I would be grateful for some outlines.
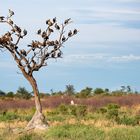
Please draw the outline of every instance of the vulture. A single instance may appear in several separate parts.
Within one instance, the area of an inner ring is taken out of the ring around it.
[[[9,9],[9,13],[11,17],[12,15],[13,17],[14,13],[13,11]]]
[[[38,36],[39,35],[41,34],[41,30],[40,28],[37,32]]]
[[[68,20],[67,18],[64,22],[64,24],[68,24],[71,19],[70,17]]]
[[[50,26],[54,25],[53,24],[50,19],[46,21],[46,25],[47,24]]]
[[[68,36],[71,37],[72,35],[72,31],[69,31]]]
[[[57,30],[60,30],[60,27],[56,22],[55,27]]]
[[[62,38],[63,43],[65,40],[66,42],[66,39],[64,35]]]
[[[5,17],[4,16],[0,16],[0,21],[3,21]]]

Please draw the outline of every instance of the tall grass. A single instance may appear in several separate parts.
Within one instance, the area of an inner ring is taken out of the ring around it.
[[[130,107],[135,105],[139,105],[140,103],[140,95],[126,95],[124,96],[96,96],[88,98],[82,99],[73,97],[65,96],[52,96],[45,98],[41,100],[43,107],[52,108],[58,107],[61,104],[70,104],[71,100],[73,100],[75,104],[80,104],[85,105],[92,106],[96,108],[99,108],[106,105],[110,103],[114,103],[118,104],[122,106],[128,106]],[[20,99],[0,99],[0,110],[7,109],[26,108],[31,108],[35,106],[34,101],[33,99],[28,100]]]

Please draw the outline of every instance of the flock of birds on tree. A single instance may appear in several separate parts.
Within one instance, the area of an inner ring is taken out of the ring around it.
[[[65,27],[71,23],[71,18],[65,20],[62,24],[58,24],[56,17],[55,18],[46,20],[47,29],[45,30],[40,29],[37,31],[37,35],[39,35],[42,39],[42,41],[34,40],[28,46],[26,50],[24,49],[20,49],[19,44],[19,43],[27,34],[27,30],[22,30],[21,27],[17,26],[12,19],[12,17],[14,14],[14,12],[13,11],[9,9],[9,14],[7,17],[1,16],[0,17],[0,23],[4,23],[8,24],[11,28],[11,30],[6,33],[2,36],[0,38],[0,49],[2,50],[3,48],[11,52],[19,67],[25,68],[25,70],[27,70],[28,74],[32,74],[34,72],[32,71],[37,71],[42,67],[47,65],[46,61],[50,58],[60,58],[62,57],[62,53],[61,48],[66,41],[70,38],[78,33],[77,29],[71,30],[67,33],[65,31]],[[51,35],[55,33],[56,32],[60,33],[59,34],[56,40],[51,40]]]

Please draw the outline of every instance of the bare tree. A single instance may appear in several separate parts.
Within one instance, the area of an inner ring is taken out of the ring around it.
[[[28,81],[32,87],[34,94],[35,101],[36,111],[30,122],[28,123],[27,127],[30,128],[45,128],[48,126],[44,116],[42,112],[42,107],[39,95],[39,91],[38,88],[37,83],[33,75],[34,71],[39,71],[42,67],[47,66],[47,61],[50,59],[54,59],[61,58],[62,56],[62,51],[61,49],[66,41],[73,36],[77,34],[78,31],[75,29],[68,32],[65,32],[65,27],[71,23],[71,18],[67,19],[61,24],[58,23],[56,18],[46,20],[46,30],[38,29],[37,34],[40,38],[39,40],[35,40],[30,43],[32,44],[27,45],[24,49],[19,46],[19,42],[27,35],[27,30],[24,29],[24,30],[20,27],[16,25],[12,19],[14,13],[13,11],[9,9],[9,13],[7,17],[1,16],[0,17],[0,23],[6,24],[10,27],[9,31],[0,37],[0,50],[2,51],[7,50],[12,56],[14,60],[15,60],[18,67],[21,71],[23,75]],[[55,38],[54,40],[52,36],[54,34],[58,35],[57,36],[56,40]]]

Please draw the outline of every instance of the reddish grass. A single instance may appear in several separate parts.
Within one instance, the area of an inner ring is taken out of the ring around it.
[[[75,104],[81,104],[91,106],[97,108],[104,106],[110,103],[114,103],[118,104],[122,106],[131,106],[140,104],[140,95],[127,95],[123,96],[97,96],[89,98],[81,99],[72,97],[64,96],[65,97],[60,96],[56,96],[48,97],[44,99],[41,100],[43,107],[46,108],[44,107],[50,108],[54,108],[60,105],[61,104],[70,104],[70,101],[73,100]],[[34,107],[34,101],[33,99],[29,100],[17,99],[0,99],[0,110],[7,109],[25,108],[30,108]]]

